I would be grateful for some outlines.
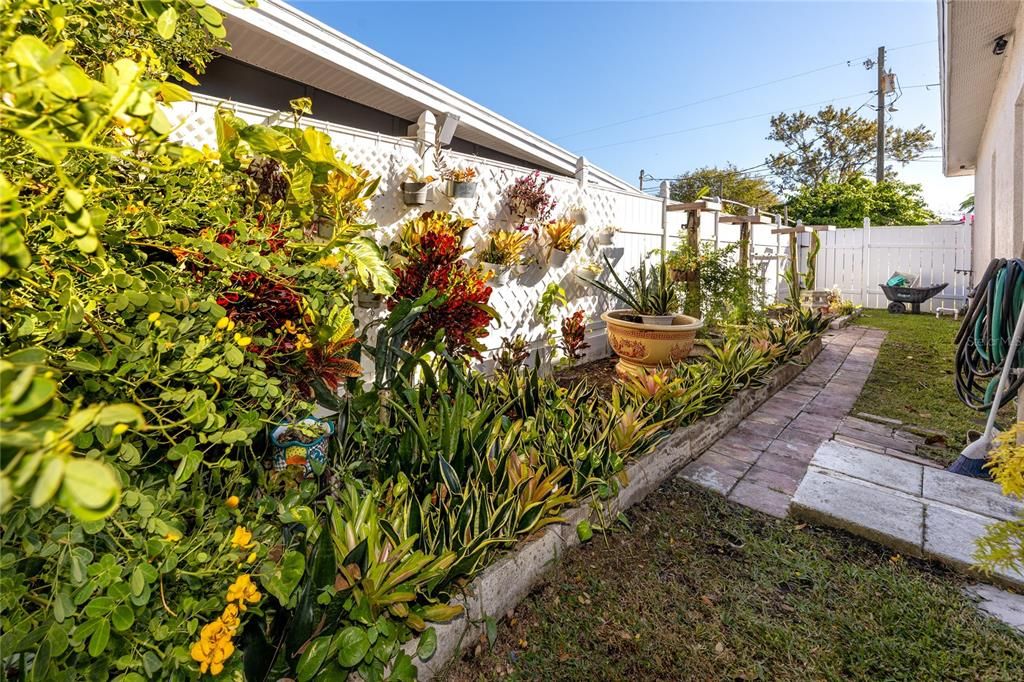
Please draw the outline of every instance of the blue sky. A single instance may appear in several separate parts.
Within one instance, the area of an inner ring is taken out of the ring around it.
[[[668,177],[699,166],[733,163],[742,168],[758,165],[778,146],[765,140],[771,113],[800,109],[814,110],[829,102],[855,108],[873,99],[874,74],[861,65],[882,44],[889,48],[888,61],[905,89],[889,121],[906,128],[922,123],[938,134],[940,123],[939,89],[926,85],[938,83],[936,2],[473,2],[345,2],[322,0],[295,2],[296,6],[374,49],[471,98],[626,179],[634,181],[642,168],[655,177]],[[901,179],[924,184],[926,198],[934,210],[949,215],[972,188],[971,179],[943,179],[936,149],[925,159],[900,170]],[[781,79],[787,80],[725,97],[717,96]]]

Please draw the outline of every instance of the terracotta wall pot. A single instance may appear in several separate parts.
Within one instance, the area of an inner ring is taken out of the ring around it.
[[[620,357],[616,371],[621,375],[637,373],[682,361],[691,354],[697,330],[703,326],[702,320],[684,315],[676,315],[672,325],[650,324],[625,320],[621,317],[635,315],[630,309],[619,309],[606,312],[600,318],[606,322],[609,342],[613,350]]]

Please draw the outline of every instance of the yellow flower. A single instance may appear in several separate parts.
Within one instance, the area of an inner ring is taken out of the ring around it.
[[[329,268],[335,268],[339,266],[340,262],[336,255],[332,254],[322,258],[318,261],[318,265]]]
[[[225,329],[230,321],[229,317],[223,317],[218,320],[216,324],[216,328],[220,330]]]
[[[234,604],[228,604],[225,608],[220,618],[220,620],[224,625],[232,634],[237,631],[240,624],[239,614],[240,614],[238,606]]]
[[[121,423],[114,426],[112,431],[114,435],[119,435],[123,434],[128,431],[128,425]]]
[[[242,526],[237,526],[232,537],[231,542],[232,546],[244,549],[248,549],[254,546],[255,544],[252,540],[252,533]]]
[[[297,333],[295,337],[296,350],[304,350],[312,347],[312,344],[309,339],[307,335],[303,333]]]
[[[165,534],[164,539],[170,542],[176,542],[180,540],[182,536],[180,532],[172,531]]]
[[[252,343],[252,339],[248,336],[244,336],[238,333],[234,334],[234,339],[237,344],[242,347],[246,347]]]
[[[147,318],[149,322],[157,322],[161,316],[161,312],[151,312]]]
[[[202,628],[199,641],[195,642],[190,651],[191,657],[200,664],[200,671],[204,673],[208,672],[212,675],[217,675],[224,670],[224,662],[234,653],[234,646],[231,638],[233,631],[219,617]]]
[[[240,501],[238,496],[233,495],[226,498],[225,504],[228,508],[233,509],[237,508]]]
[[[247,610],[246,602],[251,603],[256,603],[261,599],[261,595],[252,581],[251,576],[247,574],[241,574],[227,590],[226,601],[231,602],[237,602],[240,610],[243,611]]]
[[[251,564],[255,562],[257,558],[257,554],[255,551],[250,553],[246,560],[246,563]]]

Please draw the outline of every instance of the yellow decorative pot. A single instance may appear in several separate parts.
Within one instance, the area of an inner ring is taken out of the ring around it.
[[[619,359],[616,370],[621,375],[634,374],[679,362],[689,356],[694,344],[696,333],[703,325],[702,320],[681,314],[673,316],[671,324],[656,324],[626,321],[623,316],[637,316],[629,309],[618,309],[603,313],[601,317],[606,323],[609,342]]]

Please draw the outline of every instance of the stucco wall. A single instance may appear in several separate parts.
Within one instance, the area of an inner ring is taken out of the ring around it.
[[[975,181],[976,208],[973,237],[975,280],[993,257],[1024,257],[1024,8],[1018,12],[1015,24],[1015,37],[1009,50],[1001,57],[1004,61],[996,88],[979,149]]]

